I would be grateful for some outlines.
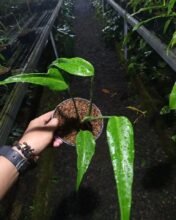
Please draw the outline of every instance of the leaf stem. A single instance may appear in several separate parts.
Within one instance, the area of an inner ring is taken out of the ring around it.
[[[92,115],[91,114],[92,108],[93,94],[94,80],[94,76],[91,77],[90,86],[90,103],[89,105],[88,116]]]
[[[71,88],[68,88],[68,92],[71,99],[72,99],[75,110],[78,120],[80,120],[80,118],[76,104],[75,100],[72,95],[70,89]]]

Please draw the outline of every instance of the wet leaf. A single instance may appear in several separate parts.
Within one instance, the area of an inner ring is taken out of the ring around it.
[[[172,89],[171,93],[169,97],[169,105],[170,109],[174,109],[172,110],[176,109],[176,83],[175,83]]]
[[[49,74],[43,73],[39,73],[21,74],[13,76],[10,77],[2,81],[0,81],[0,85],[2,85],[19,82],[24,83],[30,83],[38,85],[45,86],[52,90],[63,91],[61,90],[65,90],[69,87],[68,86],[64,80],[61,74],[58,72],[57,71],[57,75],[55,71],[54,75],[53,73]]]
[[[95,152],[95,142],[94,137],[92,133],[88,131],[80,131],[77,136],[76,138],[76,142],[77,160],[77,179],[76,188],[78,191],[81,182],[83,178],[83,177],[86,172],[88,168],[92,158]]]
[[[134,153],[134,149],[133,130],[132,126],[129,120],[125,117],[116,117],[114,116],[109,119],[107,127],[107,136],[108,142],[114,173],[117,188],[118,198],[120,206],[121,216],[121,220],[129,220],[130,216],[131,203],[132,193],[133,171]]]
[[[62,76],[59,70],[56,68],[50,67],[52,68],[49,68],[47,72],[50,76],[57,77],[60,75],[62,78]]]
[[[60,58],[54,61],[51,65],[65,71],[66,72],[72,75],[87,77],[93,76],[94,74],[94,68],[91,63],[90,63],[84,59],[77,57],[73,58]]]

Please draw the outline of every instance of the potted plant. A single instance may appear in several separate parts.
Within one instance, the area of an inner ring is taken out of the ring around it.
[[[39,73],[21,74],[9,77],[1,82],[0,80],[0,85],[17,82],[27,83],[31,83],[39,85],[46,86],[50,89],[60,91],[67,90],[71,97],[71,101],[66,101],[58,105],[54,114],[54,117],[58,117],[62,124],[59,130],[63,129],[64,130],[62,134],[64,139],[65,131],[67,136],[70,126],[76,125],[76,129],[70,129],[72,131],[74,130],[73,142],[68,142],[72,145],[76,145],[77,159],[77,173],[76,190],[78,190],[88,167],[95,152],[95,139],[101,134],[104,118],[108,119],[106,131],[107,137],[107,141],[111,158],[117,189],[118,198],[121,212],[121,220],[128,220],[130,216],[132,193],[133,172],[134,152],[133,129],[129,120],[123,116],[103,116],[100,111],[92,102],[93,96],[94,68],[91,63],[81,58],[75,57],[77,58],[59,58],[52,62],[48,69],[47,73]],[[70,74],[79,77],[90,77],[90,99],[89,101],[79,98],[73,98],[71,94],[69,84],[65,78],[65,74]],[[98,131],[94,131],[94,127],[98,127]]]

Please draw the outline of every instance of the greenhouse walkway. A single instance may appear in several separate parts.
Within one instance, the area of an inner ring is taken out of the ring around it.
[[[14,192],[14,197],[9,200],[4,202],[7,207],[4,212],[4,216],[8,216],[8,220],[25,219],[33,220],[38,219],[54,220],[58,219],[63,220],[120,220],[120,215],[117,203],[116,190],[109,153],[107,145],[105,128],[103,134],[97,141],[96,153],[86,175],[83,180],[79,194],[75,194],[76,172],[76,155],[75,148],[64,144],[58,149],[50,149],[41,157],[37,167],[32,171],[28,173],[19,181],[18,190]],[[126,116],[133,122],[138,118],[138,114],[134,111],[130,110],[128,106],[135,107],[144,111],[145,110],[138,95],[133,91],[135,86],[129,82],[125,68],[121,63],[115,48],[110,48],[105,45],[101,32],[101,23],[98,18],[90,0],[75,0],[74,13],[75,19],[73,25],[73,31],[75,35],[74,56],[82,57],[90,61],[95,68],[94,103],[99,107],[104,115],[122,115]],[[134,178],[131,220],[176,220],[176,211],[175,207],[176,203],[175,188],[176,179],[175,172],[175,166],[170,164],[152,125],[150,117],[146,113],[146,117],[142,117],[134,124],[135,140],[135,165]],[[73,78],[71,88],[75,97],[78,96],[85,98],[89,98],[89,80],[85,79],[77,79]],[[42,106],[40,106],[41,112],[53,106],[49,102],[51,95],[43,94]],[[54,103],[54,107],[58,104]],[[25,198],[21,195],[26,195]]]
[[[73,28],[75,35],[75,52],[74,56],[79,56],[87,59],[95,66],[95,74],[94,103],[101,108],[103,115],[124,115],[130,118],[133,122],[138,116],[135,112],[128,109],[127,106],[133,106],[139,108],[143,108],[140,100],[133,91],[133,87],[128,85],[127,74],[117,55],[115,48],[113,49],[106,47],[101,34],[101,25],[90,0],[75,0],[74,14],[75,18]],[[57,201],[56,215],[63,219],[86,220],[115,220],[119,219],[119,211],[116,202],[116,192],[105,135],[105,134],[97,142],[96,154],[82,185],[83,189],[83,194],[76,209],[73,205],[75,196],[71,193],[74,191],[75,173],[74,166],[75,154],[74,149],[62,148],[57,158],[65,158],[56,165],[57,174],[62,177],[61,184],[65,187],[58,190]],[[172,220],[176,215],[174,207],[176,203],[176,197],[172,197],[175,190],[174,183],[176,180],[172,174],[173,181],[169,182],[170,180],[168,174],[173,171],[171,166],[167,162],[167,157],[163,151],[162,147],[154,130],[151,126],[151,119],[147,117],[143,117],[135,125],[135,146],[136,150],[135,157],[135,168],[132,213],[132,220],[142,219],[149,220],[153,219]],[[86,80],[82,82],[75,79],[73,82],[72,88],[76,95],[88,98],[88,83]],[[72,179],[73,187],[68,180],[68,175]],[[167,179],[162,178],[163,174]],[[69,165],[72,164],[73,168]]]

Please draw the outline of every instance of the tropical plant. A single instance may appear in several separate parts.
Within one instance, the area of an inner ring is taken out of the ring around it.
[[[97,7],[95,8],[99,11],[102,10],[102,5],[101,1],[93,0],[92,1],[92,3],[94,7]]]
[[[123,22],[120,16],[115,13],[113,9],[109,10],[103,14],[104,26],[102,30],[103,36],[106,42],[110,43],[113,40],[122,40],[123,38],[122,28],[123,26]]]
[[[100,119],[108,118],[108,122],[106,130],[107,138],[111,160],[114,172],[115,182],[116,182],[118,198],[120,206],[121,214],[121,220],[129,220],[130,216],[132,193],[133,172],[134,152],[133,130],[131,122],[126,117],[122,116],[102,116],[97,118]],[[43,86],[47,86],[48,88],[53,90],[60,91],[67,90],[70,94],[70,87],[68,82],[64,79],[65,73],[80,77],[90,77],[90,106],[91,106],[93,94],[92,95],[92,90],[94,78],[94,68],[91,63],[81,58],[75,57],[77,58],[59,58],[52,62],[48,69],[47,73],[39,73],[21,74],[10,77],[2,81],[0,81],[0,85],[5,85],[11,83],[19,82],[24,83],[30,83]],[[95,140],[93,135],[90,131],[84,130],[80,130],[76,137],[77,166],[77,171],[76,190],[78,190],[85,174],[90,164],[92,158],[95,152]],[[91,116],[91,110],[89,109],[88,113],[82,121],[88,120],[89,121],[97,119]]]
[[[167,109],[166,110],[165,112],[164,110],[164,114],[168,114],[169,113],[174,112],[174,116],[175,116],[176,104],[176,82],[175,82],[173,87],[169,96],[169,106],[164,106],[163,108]],[[176,135],[174,134],[173,133],[171,137],[170,137],[173,142],[176,142]]]
[[[59,54],[62,54],[62,56],[71,57],[73,52],[72,53],[73,43],[74,45],[73,40],[75,36],[72,31],[72,24],[74,17],[72,14],[73,6],[73,1],[69,0],[65,0],[64,2],[63,0],[63,4],[60,11],[60,14],[57,27],[56,26],[56,31],[54,35],[55,37],[56,45],[58,41],[59,46],[57,49]]]
[[[165,21],[163,27],[163,33],[164,35],[171,25],[171,24],[175,25],[175,20],[174,20],[176,16],[175,10],[176,0],[170,0],[156,1],[146,0],[148,1],[131,0],[129,4],[130,5],[132,6],[133,10],[134,13],[132,14],[133,16],[141,13],[149,12],[150,15],[151,13],[151,17],[144,19],[136,25],[135,25],[133,29],[134,31],[138,29],[141,26],[153,21],[160,19],[165,19]],[[168,49],[173,48],[176,44],[176,32],[174,27],[174,32],[172,29],[172,36],[168,45]]]

